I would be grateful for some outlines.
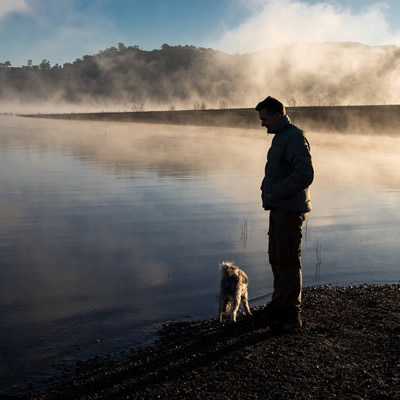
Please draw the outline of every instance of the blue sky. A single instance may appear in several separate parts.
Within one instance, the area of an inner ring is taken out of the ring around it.
[[[400,0],[369,0],[189,0],[0,0],[0,62],[11,61],[13,66],[26,65],[28,59],[32,59],[35,65],[46,59],[52,64],[70,62],[85,55],[90,55],[122,42],[126,45],[137,45],[146,50],[158,49],[164,42],[173,45],[191,45],[214,48],[233,53],[243,53],[298,41],[355,41],[371,45],[394,44],[400,46]]]

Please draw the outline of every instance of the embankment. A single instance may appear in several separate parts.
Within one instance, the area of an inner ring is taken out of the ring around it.
[[[304,130],[312,131],[366,134],[381,134],[396,135],[400,133],[400,105],[373,105],[369,106],[342,106],[288,107],[287,112],[293,122]],[[161,111],[118,112],[80,113],[24,115],[28,117],[79,120],[106,121],[186,125],[231,127],[238,128],[258,128],[260,124],[256,110],[247,108],[239,109],[195,110]]]

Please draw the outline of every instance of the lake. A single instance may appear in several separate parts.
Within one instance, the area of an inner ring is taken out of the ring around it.
[[[268,302],[272,291],[272,276],[266,255],[268,215],[261,207],[260,188],[267,151],[272,137],[262,129],[252,130],[123,123],[60,121],[0,116],[0,322],[0,394],[55,373],[66,364],[98,354],[108,353],[151,340],[156,328],[170,320],[213,318],[216,314],[216,298],[219,282],[218,262],[232,260],[246,271],[250,279],[249,294],[251,308]],[[399,251],[400,235],[400,137],[346,135],[309,132],[316,175],[311,192],[314,210],[308,215],[303,232],[303,282],[305,286],[320,284],[346,285],[364,283],[391,283],[400,281]]]

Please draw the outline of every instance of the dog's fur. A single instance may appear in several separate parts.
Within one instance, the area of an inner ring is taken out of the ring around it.
[[[224,313],[229,313],[231,320],[235,322],[240,304],[242,305],[246,314],[251,316],[251,312],[248,303],[248,276],[231,261],[224,261],[219,264],[221,275],[219,302],[218,300],[219,306],[218,315],[220,322],[222,322]]]

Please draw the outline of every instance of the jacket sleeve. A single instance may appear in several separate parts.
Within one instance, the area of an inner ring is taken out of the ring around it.
[[[272,189],[273,196],[277,199],[284,199],[292,196],[310,186],[314,178],[314,173],[310,151],[310,144],[305,136],[299,135],[290,141],[287,147],[285,156],[286,160],[290,166],[290,174],[274,182]]]

